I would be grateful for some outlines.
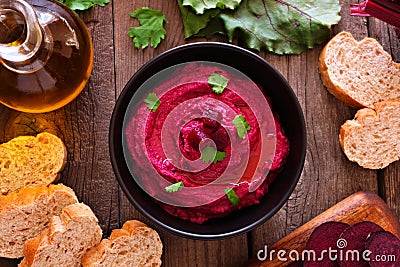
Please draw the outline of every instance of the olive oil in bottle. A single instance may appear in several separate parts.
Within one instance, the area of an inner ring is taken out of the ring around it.
[[[85,24],[70,10],[58,3],[47,0],[30,0],[29,3],[22,0],[0,0],[0,103],[19,111],[35,113],[53,111],[71,102],[84,88],[89,78],[93,63],[93,50],[90,36]]]

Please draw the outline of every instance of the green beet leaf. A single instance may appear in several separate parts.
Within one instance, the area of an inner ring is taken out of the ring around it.
[[[167,20],[163,13],[159,10],[155,10],[145,7],[141,8],[137,9],[136,8],[135,13],[131,13],[130,16],[139,19],[140,27],[131,27],[128,32],[129,37],[133,38],[134,43],[136,48],[140,48],[144,49],[148,46],[150,41],[150,46],[156,48],[161,41],[161,40],[165,38],[166,31],[163,26],[167,21]]]
[[[104,6],[105,6],[105,4],[109,3],[110,0],[56,0],[61,3],[73,10],[79,10],[81,11],[86,10],[90,8],[95,5]]]
[[[183,6],[183,0],[177,0],[180,11],[182,16],[182,20],[184,27],[184,32],[185,38],[193,37],[198,35],[200,31],[205,29],[209,23],[210,20],[215,17],[220,13],[220,9],[214,9],[205,11],[204,14],[198,15],[194,12],[192,8]],[[205,34],[201,34],[201,36],[206,36]]]
[[[246,46],[253,49],[274,52],[278,54],[298,54],[323,42],[329,37],[331,25],[337,23],[340,19],[340,6],[338,0],[317,0],[313,1],[309,0],[304,1],[294,0],[242,0],[238,8],[233,11],[221,10],[217,10],[218,14],[209,15],[201,18],[201,23],[196,23],[196,17],[190,16],[191,22],[185,22],[185,16],[183,19],[186,37],[208,37],[212,34],[217,33],[221,33],[226,34],[230,42],[235,38],[240,39]]]
[[[233,10],[234,9],[240,4],[241,0],[190,0],[183,0],[183,6],[187,6],[192,7],[197,14],[202,14],[207,10],[218,8],[221,9],[229,9]]]
[[[337,0],[302,1],[288,0],[283,3],[283,1],[267,0],[245,0],[234,14],[221,14],[221,18],[224,22],[226,28],[226,32],[230,41],[235,37],[245,41],[248,47],[253,49],[270,51],[279,54],[298,54],[312,47],[316,44],[320,44],[329,37],[330,31],[330,24],[338,22],[340,18],[338,14],[340,9],[339,4]]]

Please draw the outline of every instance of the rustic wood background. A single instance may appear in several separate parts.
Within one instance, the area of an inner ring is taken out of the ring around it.
[[[331,206],[353,193],[362,190],[378,193],[400,217],[400,163],[395,163],[380,171],[365,170],[355,164],[348,161],[342,153],[338,141],[339,126],[346,120],[354,117],[355,110],[347,107],[327,92],[323,86],[318,72],[317,61],[322,45],[298,55],[282,56],[264,53],[259,54],[275,66],[287,79],[298,97],[304,112],[307,126],[308,149],[303,173],[297,187],[284,207],[271,219],[250,233],[220,241],[199,241],[181,238],[156,227],[134,209],[125,197],[118,185],[110,163],[108,143],[109,123],[116,99],[131,76],[146,62],[163,51],[185,43],[181,19],[176,0],[137,0],[131,1],[115,0],[104,7],[95,7],[88,11],[79,13],[89,28],[93,39],[95,54],[93,73],[87,86],[77,99],[62,109],[47,114],[29,114],[13,111],[0,105],[0,141],[5,142],[19,135],[34,134],[44,131],[55,133],[63,139],[68,149],[68,162],[60,180],[75,190],[80,200],[88,204],[98,217],[105,236],[129,219],[140,219],[152,226],[159,232],[164,244],[163,266],[241,266],[267,244],[273,243]],[[352,1],[341,1],[342,11],[342,21],[332,29],[332,36],[343,30],[349,31],[358,39],[368,36],[376,38],[391,55],[395,61],[400,62],[400,43],[393,27],[375,19],[349,17],[349,6]],[[127,33],[130,26],[137,26],[137,21],[129,16],[129,12],[143,6],[162,10],[169,22],[166,26],[167,36],[157,49],[149,48],[142,50],[135,49]],[[227,41],[223,37],[219,37],[212,40]],[[196,39],[189,42],[204,41],[203,39]]]

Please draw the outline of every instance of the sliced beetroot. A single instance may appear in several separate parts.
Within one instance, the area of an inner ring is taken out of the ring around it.
[[[340,267],[366,267],[370,266],[368,262],[363,259],[363,253],[365,250],[365,245],[366,241],[370,234],[376,232],[380,231],[384,231],[384,229],[378,225],[374,223],[368,221],[364,221],[353,225],[345,230],[340,236],[342,247],[340,248],[343,252],[342,256],[338,260]],[[358,251],[358,253],[355,252]]]
[[[327,251],[338,250],[337,243],[340,236],[346,229],[350,227],[349,225],[344,223],[338,222],[326,222],[314,229],[307,242],[306,247],[307,252],[314,251],[316,256],[315,260],[311,257],[306,256],[304,259],[304,267],[314,267],[318,266],[325,267],[334,267],[339,266],[338,261],[332,261]],[[333,256],[337,256],[337,254],[332,254]]]
[[[400,267],[400,240],[395,236],[391,233],[386,231],[382,231],[380,232],[376,232],[371,234],[368,238],[366,242],[365,249],[371,252],[369,256],[370,261],[369,263],[371,267]]]
[[[285,267],[302,267],[304,266],[304,262],[302,261],[296,261],[292,262]]]

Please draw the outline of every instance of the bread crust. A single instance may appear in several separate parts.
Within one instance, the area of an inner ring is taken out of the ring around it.
[[[61,184],[52,184],[48,186],[36,187],[32,187],[24,188],[17,192],[14,192],[6,196],[0,196],[0,215],[5,211],[14,209],[14,208],[28,205],[33,204],[36,199],[40,196],[49,196],[55,193],[60,193],[67,194],[77,202],[78,201],[75,192],[70,188],[60,183]]]
[[[319,56],[318,65],[322,81],[328,91],[337,98],[345,104],[351,107],[357,108],[359,107],[363,107],[363,104],[360,103],[351,97],[342,90],[339,86],[335,85],[331,79],[330,78],[329,70],[325,60],[327,51],[333,44],[334,40],[332,38],[324,47],[321,52]],[[344,35],[353,38],[351,34],[348,32],[342,32],[338,34],[340,35]]]
[[[365,108],[358,110],[353,120],[348,120],[341,126],[339,135],[339,139],[340,145],[343,151],[349,160],[357,162],[361,166],[365,168],[372,169],[379,169],[384,168],[392,162],[399,160],[400,156],[400,151],[397,149],[397,155],[387,155],[383,157],[380,161],[374,161],[374,164],[370,163],[366,164],[360,159],[354,157],[348,150],[347,138],[351,135],[353,131],[356,131],[361,129],[365,126],[370,124],[374,122],[379,122],[387,128],[396,127],[396,125],[391,125],[382,118],[381,114],[387,109],[392,109],[392,107],[397,114],[400,109],[400,100],[388,100],[374,104],[374,109]],[[397,144],[392,144],[389,139],[387,142],[392,147],[399,149],[398,144],[400,147],[400,140],[397,140]],[[364,157],[369,157],[374,156],[367,153]],[[382,145],[381,143],[376,145]],[[388,125],[384,124],[387,123]]]
[[[93,227],[93,236],[88,237],[86,236],[88,244],[78,245],[80,240],[75,240],[77,243],[71,246],[83,246],[81,255],[75,255],[76,262],[80,262],[82,256],[89,248],[99,243],[101,239],[102,233],[101,229],[98,224],[98,220],[89,207],[82,203],[78,203],[67,206],[63,209],[61,215],[52,217],[49,227],[38,236],[29,240],[25,244],[23,254],[24,254],[24,258],[18,267],[42,266],[38,262],[43,260],[42,257],[47,257],[46,252],[51,251],[55,254],[57,253],[55,246],[58,239],[63,238],[63,235],[68,231],[83,231],[89,226],[84,223],[90,223],[89,227]],[[63,239],[64,243],[69,242],[75,242],[73,241],[68,241]],[[62,255],[52,255],[52,257],[58,257]]]
[[[46,132],[42,132],[36,136],[20,136],[0,145],[0,195],[6,195],[26,187],[35,187],[46,186],[54,182],[58,181],[61,171],[65,168],[67,156],[67,151],[65,146],[61,139],[54,135]]]
[[[0,239],[0,257],[13,258],[19,258],[23,256],[23,245],[27,240],[36,236],[46,229],[52,216],[60,214],[62,209],[66,206],[78,202],[77,198],[72,189],[61,184],[46,187],[28,188],[21,189],[19,192],[12,193],[6,196],[0,196],[0,234],[3,238]],[[29,221],[29,225],[25,224]]]
[[[145,264],[140,266],[161,266],[162,243],[156,231],[150,228],[145,224],[136,220],[130,220],[125,223],[121,229],[114,229],[108,239],[104,239],[96,246],[87,251],[82,260],[82,266],[85,267],[121,267],[126,265],[119,265],[114,262],[105,263],[101,260],[108,257],[111,254],[118,254],[116,257],[120,257],[118,251],[113,250],[113,252],[110,251],[116,246],[123,243],[124,249],[129,249],[129,245],[133,239],[137,240],[141,238],[145,238],[144,234],[147,232],[152,238],[152,246],[146,251],[142,251],[142,254],[151,253],[151,257],[154,262],[150,265]],[[143,246],[137,249],[144,250]],[[134,252],[138,253],[141,251],[136,251]]]
[[[341,32],[329,41],[322,50],[319,56],[318,65],[322,81],[325,86],[330,93],[347,105],[354,108],[362,108],[366,107],[373,108],[373,104],[387,99],[383,96],[372,96],[376,99],[380,100],[373,103],[370,103],[361,99],[357,99],[353,97],[335,80],[337,78],[330,72],[330,68],[334,68],[333,63],[330,65],[327,63],[328,53],[334,53],[342,39],[346,39],[346,41],[351,42],[352,47],[360,47],[364,45],[371,45],[385,57],[387,62],[381,62],[384,63],[390,62],[388,64],[396,69],[398,74],[400,75],[400,64],[392,61],[392,58],[374,38],[365,38],[359,42],[354,39],[351,33],[347,32]],[[397,87],[393,89],[397,92],[397,96],[400,97],[400,88]],[[361,61],[363,55],[353,55],[359,57]],[[358,73],[363,78],[364,73]],[[397,80],[399,78],[393,77]],[[359,90],[357,89],[353,88],[353,90]],[[354,77],[348,77],[351,79]]]

